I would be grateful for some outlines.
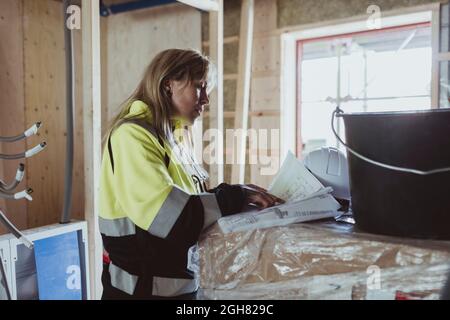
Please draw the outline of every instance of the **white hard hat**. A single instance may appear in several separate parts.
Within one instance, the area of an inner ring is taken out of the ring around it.
[[[329,186],[333,188],[333,195],[337,198],[350,200],[350,194],[349,177],[347,160],[345,154],[341,151],[333,147],[322,147],[322,148],[312,151],[305,156],[304,161],[305,165],[312,173],[325,187]]]

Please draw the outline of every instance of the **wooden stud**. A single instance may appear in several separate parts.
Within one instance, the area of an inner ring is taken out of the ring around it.
[[[251,101],[252,111],[259,111],[269,109],[271,110],[279,108],[280,94],[280,81],[279,76],[275,75],[270,75],[272,76],[253,77],[251,83],[252,84]]]
[[[238,139],[236,155],[233,160],[231,183],[243,183],[245,176],[245,161],[246,139],[246,132],[248,128],[248,116],[250,100],[251,70],[253,39],[254,7],[254,0],[243,0],[241,10],[240,40],[239,42],[238,79],[236,97],[236,115],[234,130],[239,129],[243,132]]]
[[[227,36],[229,37],[224,37],[223,42],[225,44],[227,44],[237,42],[239,41],[239,36]],[[201,46],[208,47],[210,46],[210,42],[208,41],[203,41]]]
[[[224,74],[223,79],[226,80],[237,80],[238,78],[238,74],[234,73],[230,74]]]
[[[254,35],[265,32],[269,32],[277,28],[277,0],[257,0],[255,7],[254,30]]]
[[[223,0],[219,0],[219,11],[209,13],[209,23],[210,55],[217,66],[217,89],[211,93],[210,100],[211,109],[209,116],[210,123],[209,128],[212,129],[217,130],[219,136],[222,135],[216,144],[215,150],[216,152],[214,161],[210,166],[210,185],[214,186],[224,181],[224,176],[223,141],[224,124],[223,117]]]
[[[251,173],[251,182],[261,186],[267,188],[272,180],[280,165],[279,143],[279,115],[275,115],[271,116],[270,114],[259,117],[253,117],[251,120],[251,128],[257,131],[257,136],[250,135],[249,140],[249,148],[250,150],[249,161]],[[267,144],[266,146],[262,140],[264,136],[267,138]],[[259,130],[267,130],[265,133]],[[255,159],[257,159],[257,163],[255,163]],[[252,157],[254,158],[252,162]]]
[[[449,61],[450,59],[450,52],[442,52],[438,54],[438,61]]]
[[[84,111],[83,115],[84,131],[85,161],[85,218],[88,223],[90,286],[91,299],[100,299],[101,295],[102,253],[102,241],[100,235],[98,222],[99,204],[99,181],[101,162],[101,74],[100,47],[100,23],[99,0],[82,0],[82,28],[83,50],[83,77]]]
[[[265,73],[272,73],[276,74],[279,73],[280,65],[280,43],[279,36],[271,36],[267,37],[258,37],[254,39],[253,57],[252,70],[252,76],[260,76]]]

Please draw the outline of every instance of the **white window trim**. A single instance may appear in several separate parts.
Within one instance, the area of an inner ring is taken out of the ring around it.
[[[369,30],[367,26],[367,16],[360,16],[338,21],[331,26],[329,22],[322,25],[315,25],[312,27],[304,26],[292,31],[287,31],[281,35],[281,48],[280,107],[280,155],[283,160],[286,155],[289,150],[296,155],[297,133],[296,127],[297,123],[297,116],[296,111],[297,103],[296,99],[297,91],[296,71],[297,57],[297,41],[321,37],[352,33]],[[428,5],[405,9],[408,13],[402,13],[398,10],[386,12],[382,12],[381,28],[386,28],[426,22],[432,22],[432,53],[433,59],[431,91],[432,93],[432,107],[437,108],[436,104],[439,98],[439,91],[438,84],[439,76],[438,71],[439,41],[439,15],[440,3],[434,3]]]

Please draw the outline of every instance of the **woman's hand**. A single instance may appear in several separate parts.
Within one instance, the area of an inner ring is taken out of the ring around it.
[[[241,185],[242,189],[245,191],[247,204],[252,204],[256,205],[260,209],[262,209],[274,206],[274,205],[284,203],[285,201],[271,194],[265,189],[255,185],[251,184]]]

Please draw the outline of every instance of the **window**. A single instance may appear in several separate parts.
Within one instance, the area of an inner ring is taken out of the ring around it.
[[[367,112],[431,109],[431,94],[432,56],[430,23],[425,22],[412,25],[314,39],[302,40],[297,42],[298,58],[298,86],[297,103],[299,118],[297,125],[301,139],[302,155],[321,146],[339,146],[330,129],[331,114],[338,103],[345,112]],[[338,128],[340,135],[345,136],[342,121]]]

